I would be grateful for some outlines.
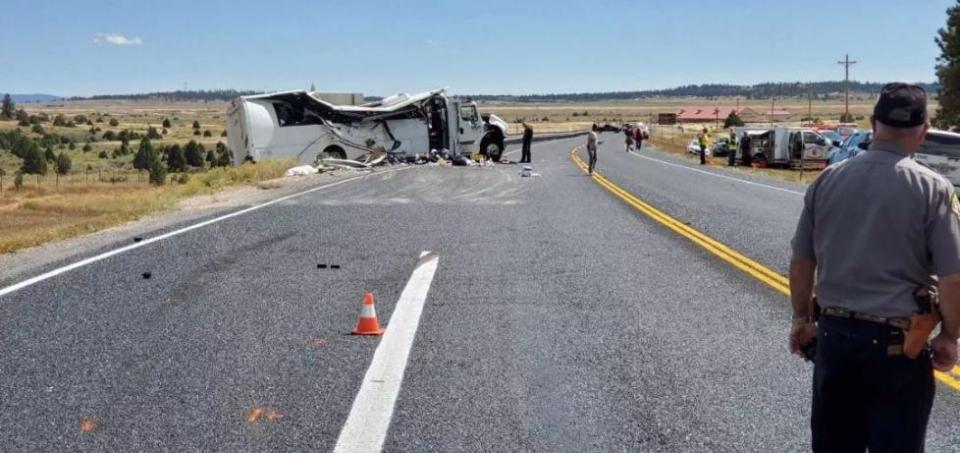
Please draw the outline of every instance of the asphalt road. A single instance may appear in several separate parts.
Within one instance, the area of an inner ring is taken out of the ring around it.
[[[790,309],[784,296],[632,209],[588,178],[571,162],[570,151],[582,138],[534,144],[534,168],[541,176],[521,179],[517,165],[476,168],[426,167],[378,174],[300,196],[180,234],[74,269],[0,297],[0,437],[4,450],[161,451],[331,451],[337,441],[379,342],[378,337],[350,337],[364,292],[375,293],[380,321],[387,323],[424,250],[439,257],[382,448],[393,451],[807,451],[810,366],[785,353]],[[608,134],[597,168],[627,191],[775,269],[785,271],[789,238],[800,204],[799,188],[717,168],[692,168],[686,161],[646,150],[639,156],[624,153],[617,135]],[[953,390],[940,385],[930,429],[929,451],[960,449],[960,401]],[[49,270],[129,244],[119,243],[48,266]],[[0,289],[18,282],[0,272]],[[152,237],[185,226],[172,225]]]

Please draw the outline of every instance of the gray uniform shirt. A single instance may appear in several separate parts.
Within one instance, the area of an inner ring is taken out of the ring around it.
[[[817,266],[816,294],[821,307],[838,307],[879,316],[904,317],[918,311],[912,295],[920,287],[934,284],[933,274],[943,276],[960,272],[960,207],[951,184],[938,174],[916,162],[894,143],[874,141],[869,151],[829,167],[809,187],[805,196],[805,203],[792,244],[794,256],[815,259]]]
[[[595,131],[588,132],[587,141],[587,149],[594,151],[597,149],[598,139],[598,135]]]

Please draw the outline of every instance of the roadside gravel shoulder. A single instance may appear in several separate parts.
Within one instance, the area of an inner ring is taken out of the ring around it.
[[[172,227],[230,212],[318,186],[331,183],[364,174],[363,171],[338,170],[320,174],[298,177],[279,178],[250,185],[231,187],[215,193],[195,196],[182,200],[176,208],[113,227],[57,242],[53,242],[7,254],[0,255],[0,286],[31,276],[55,263],[61,262],[77,256],[86,256],[114,244],[131,242],[137,237],[146,236]],[[379,169],[369,172],[373,174],[384,171]]]

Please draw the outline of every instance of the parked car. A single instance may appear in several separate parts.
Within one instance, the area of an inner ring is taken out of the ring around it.
[[[623,129],[619,126],[614,124],[608,123],[601,125],[594,123],[593,126],[593,131],[598,132],[611,132],[620,133]]]
[[[835,147],[831,150],[828,158],[829,164],[833,164],[857,155],[863,151],[859,146],[862,143],[869,143],[872,137],[872,131],[859,131],[850,136],[842,143],[840,147]]]
[[[728,145],[731,140],[727,137],[720,137],[715,140],[710,148],[711,155],[716,156],[724,156],[728,155]]]
[[[695,137],[691,139],[686,148],[688,152],[699,155],[700,151],[699,139]],[[710,147],[708,146],[705,152],[706,156],[710,157],[712,154]]]
[[[945,177],[956,186],[960,186],[960,134],[956,133],[938,130],[930,130],[915,157],[918,162],[932,169]]]
[[[960,186],[960,134],[941,130],[930,130],[915,156],[916,161],[944,176],[955,186]],[[856,138],[861,138],[855,144],[856,152],[844,158],[853,157],[868,148],[872,137],[871,131],[852,135],[848,143]],[[844,159],[839,159],[838,162]]]

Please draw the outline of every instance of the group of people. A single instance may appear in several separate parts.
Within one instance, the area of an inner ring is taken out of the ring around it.
[[[644,132],[642,128],[637,126],[638,127],[625,127],[623,131],[625,136],[625,151],[629,152],[632,150],[640,151],[642,147],[642,143],[644,139]]]

